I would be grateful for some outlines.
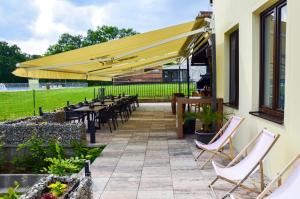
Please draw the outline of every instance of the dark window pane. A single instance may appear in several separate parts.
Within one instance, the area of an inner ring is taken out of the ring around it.
[[[263,86],[264,90],[263,97],[263,105],[268,107],[272,107],[273,93],[273,63],[274,57],[273,53],[274,43],[274,34],[275,20],[274,13],[272,13],[264,18],[264,25],[265,23],[264,32],[264,52],[263,50],[264,56],[263,54],[264,60],[264,75]]]
[[[230,90],[229,97],[229,103],[235,106],[238,106],[238,95],[239,83],[238,78],[239,56],[239,45],[238,34],[238,30],[237,30],[230,34],[230,50],[229,48],[230,54],[230,75],[229,86]]]
[[[282,109],[283,111],[284,107],[285,89],[285,75],[286,55],[286,33],[287,13],[287,6],[285,6],[280,9],[280,37],[279,62],[279,89],[278,104],[278,108]]]

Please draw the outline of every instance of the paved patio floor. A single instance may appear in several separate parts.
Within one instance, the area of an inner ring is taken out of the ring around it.
[[[171,115],[170,104],[142,104],[133,114],[129,121],[123,124],[119,124],[119,128],[111,134],[106,130],[97,131],[97,143],[104,144],[108,144],[101,156],[96,159],[91,167],[93,183],[93,197],[97,199],[192,199],[209,199],[214,197],[207,185],[216,177],[211,165],[203,170],[198,169],[201,162],[195,162],[193,157],[197,155],[197,150],[194,145],[192,139],[188,138],[180,140],[176,139],[175,124],[175,116]],[[215,186],[217,196],[220,197],[233,186],[225,182],[219,181]],[[243,190],[238,190],[239,197],[244,198],[256,198]],[[257,184],[254,179],[248,183],[253,185]]]

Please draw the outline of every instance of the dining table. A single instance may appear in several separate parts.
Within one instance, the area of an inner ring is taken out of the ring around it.
[[[99,112],[108,107],[104,105],[94,106],[87,105],[74,109],[75,113],[76,112],[86,113],[87,115],[87,120],[88,126],[87,130],[90,135],[90,143],[96,143],[96,138],[95,134],[96,130],[95,119],[94,114],[97,113],[101,113]]]

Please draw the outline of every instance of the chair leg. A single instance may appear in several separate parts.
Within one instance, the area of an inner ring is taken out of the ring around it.
[[[213,158],[216,154],[217,153],[213,153],[205,162],[205,164],[204,162],[200,168],[201,169],[203,169],[205,165],[207,165]]]
[[[115,120],[117,128],[118,126],[118,116],[116,114]]]
[[[107,121],[109,128],[111,134],[112,132],[112,130],[111,125],[109,120],[108,123]]]
[[[115,131],[116,129],[116,127],[115,120],[116,119],[112,118],[112,121],[113,125]]]
[[[195,159],[196,162],[205,151],[203,149]]]
[[[208,186],[210,188],[212,188],[212,185],[219,179],[218,175]]]
[[[122,113],[121,111],[119,114],[121,118],[121,122],[124,123]]]

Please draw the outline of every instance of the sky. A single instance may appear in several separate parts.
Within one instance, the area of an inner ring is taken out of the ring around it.
[[[11,44],[17,44],[23,52],[30,54],[44,54],[48,47],[56,42],[62,33],[79,34],[84,35],[88,29],[96,29],[97,26],[108,25],[113,25],[122,28],[132,28],[140,33],[190,21],[195,19],[199,11],[211,10],[208,0],[0,0],[0,41],[5,41]]]

